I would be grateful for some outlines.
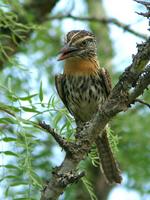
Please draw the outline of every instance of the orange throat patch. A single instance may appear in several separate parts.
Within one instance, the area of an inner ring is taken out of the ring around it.
[[[77,58],[73,57],[75,58],[71,57],[73,58],[69,58],[65,60],[64,70],[64,74],[69,75],[92,75],[97,74],[99,68],[99,64],[96,58],[86,59]]]

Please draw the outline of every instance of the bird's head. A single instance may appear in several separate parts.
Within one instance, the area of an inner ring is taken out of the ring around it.
[[[91,32],[83,30],[73,30],[67,33],[69,34],[66,35],[64,47],[59,51],[60,55],[58,59],[59,61],[62,60],[68,59],[70,58],[77,57],[83,59],[87,59],[96,56],[97,50],[96,46],[96,42],[95,37]]]

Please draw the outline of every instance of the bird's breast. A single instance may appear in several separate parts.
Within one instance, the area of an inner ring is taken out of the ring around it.
[[[92,76],[66,76],[66,77],[63,84],[64,90],[66,97],[67,104],[68,106],[75,118],[84,122],[87,121],[89,121],[97,111],[98,110],[98,106],[103,103],[106,97],[105,92],[103,87],[101,78],[100,77],[95,75],[90,75]]]

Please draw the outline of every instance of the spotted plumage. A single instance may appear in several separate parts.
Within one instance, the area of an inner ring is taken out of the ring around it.
[[[61,54],[58,60],[65,60],[64,67],[64,73],[55,77],[55,81],[57,90],[60,97],[65,105],[69,111],[74,117],[76,121],[78,127],[82,125],[92,119],[97,112],[99,107],[103,104],[109,95],[111,90],[111,82],[109,74],[106,69],[100,67],[97,57],[96,53],[97,53],[95,37],[92,33],[84,30],[73,30],[67,34],[64,48],[60,52]],[[120,183],[121,179],[120,172],[116,162],[113,156],[109,143],[106,130],[105,129],[101,137],[98,138],[96,143],[102,167],[102,170],[106,178],[109,183],[114,183],[112,182]]]
[[[93,75],[87,76],[83,76],[85,77],[80,76],[66,75],[62,76],[61,81],[62,88],[63,92],[65,95],[65,104],[68,109],[73,116],[79,121],[84,122],[88,121],[91,119],[98,109],[98,105],[101,105],[105,100],[107,96],[107,93],[105,92],[105,88],[102,75],[101,76],[101,73],[94,76]],[[63,100],[63,95],[59,94],[61,97]]]

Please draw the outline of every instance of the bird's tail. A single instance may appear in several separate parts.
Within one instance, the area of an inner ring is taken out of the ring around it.
[[[99,156],[101,164],[102,172],[103,172],[106,179],[108,183],[121,183],[122,179],[122,178],[120,174],[121,173],[117,163],[113,155],[109,142],[107,135],[107,132],[105,128],[101,137],[99,136],[96,142],[96,144],[98,151]]]

